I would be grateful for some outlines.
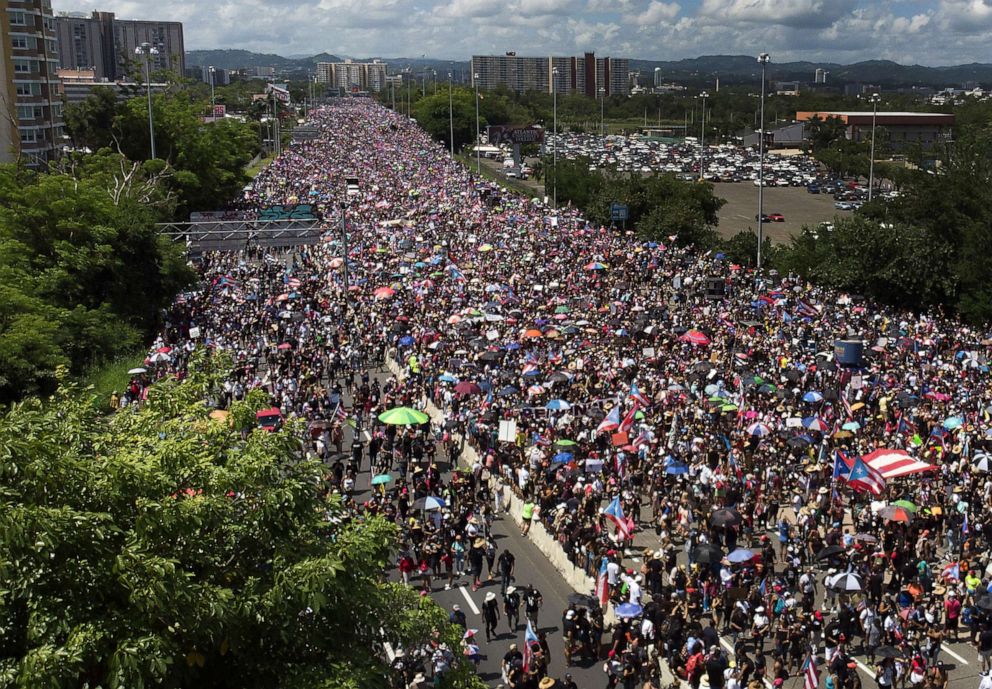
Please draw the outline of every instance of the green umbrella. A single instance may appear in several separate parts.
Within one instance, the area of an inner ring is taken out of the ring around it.
[[[391,482],[395,479],[389,474],[381,474],[373,477],[371,481],[371,485],[376,486],[386,484]]]
[[[645,417],[644,413],[641,411],[637,411],[635,414],[635,419],[639,420],[643,420]]]
[[[738,406],[734,404],[726,404],[720,407],[720,411],[725,412],[729,412],[738,411]]]
[[[393,425],[417,425],[429,422],[429,417],[426,413],[407,407],[397,407],[386,411],[379,415],[378,418],[382,423]]]
[[[562,305],[555,308],[555,314],[565,314],[569,313],[569,307],[567,306]]]
[[[918,511],[919,509],[915,504],[907,500],[897,500],[890,504],[902,507],[914,513]]]
[[[723,404],[727,401],[724,397],[714,396],[709,398],[708,402],[712,404]]]
[[[569,439],[560,439],[556,441],[555,440],[555,444],[559,446],[574,446],[578,444],[574,441]]]

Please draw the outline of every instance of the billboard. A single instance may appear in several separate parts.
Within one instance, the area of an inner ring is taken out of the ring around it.
[[[544,139],[544,132],[543,128],[535,126],[522,127],[502,126],[490,126],[488,129],[489,144],[496,146],[503,144],[514,144],[541,143]]]

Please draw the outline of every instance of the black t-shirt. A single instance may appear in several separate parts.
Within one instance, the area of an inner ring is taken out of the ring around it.
[[[987,652],[992,651],[992,629],[987,628],[980,632],[978,638],[979,652]]]
[[[500,555],[498,561],[499,571],[504,574],[509,573],[512,569],[515,559],[515,557],[509,551],[505,550]]]
[[[540,592],[536,589],[532,589],[525,594],[525,601],[526,609],[529,613],[538,610],[541,597]]]
[[[504,610],[517,610],[520,605],[520,595],[515,590],[512,594],[508,594],[504,596]]]

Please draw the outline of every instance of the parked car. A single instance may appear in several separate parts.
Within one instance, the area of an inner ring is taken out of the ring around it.
[[[853,206],[850,202],[844,201],[837,201],[834,205],[835,209],[845,211],[853,210]]]
[[[762,214],[761,218],[761,222],[763,223],[767,223],[772,222],[772,221],[771,217],[767,214]],[[758,217],[757,214],[755,218],[757,222]]]
[[[270,432],[274,432],[280,429],[283,424],[283,416],[280,410],[276,406],[261,410],[256,413],[256,418],[259,428]]]
[[[815,185],[808,185],[807,188],[808,193],[813,194],[819,194],[820,190],[819,186]]]
[[[767,216],[771,222],[785,222],[784,216],[780,213],[772,213]]]

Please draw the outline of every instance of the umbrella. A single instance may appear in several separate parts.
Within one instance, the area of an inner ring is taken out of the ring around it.
[[[593,596],[579,593],[571,593],[567,599],[568,603],[582,607],[592,608],[600,606],[600,602]]]
[[[838,592],[853,592],[862,590],[861,580],[857,575],[849,572],[845,572],[826,579],[827,587]]]
[[[878,647],[875,651],[875,656],[882,658],[900,658],[905,656],[905,654],[894,647],[886,645]]]
[[[714,544],[705,543],[697,546],[692,550],[690,554],[693,561],[705,564],[709,564],[720,561],[724,556],[722,549],[718,546]]]
[[[693,329],[686,332],[678,338],[682,341],[698,346],[704,346],[710,344],[710,339],[704,332]]]
[[[407,335],[399,339],[398,344],[401,346],[407,347],[411,346],[415,343],[415,339],[411,336]]]
[[[675,462],[670,464],[665,467],[665,473],[671,475],[683,475],[688,474],[689,469],[687,465],[681,463]]]
[[[980,608],[987,611],[992,611],[992,595],[985,594],[979,597],[976,602],[976,605]]]
[[[507,385],[502,388],[497,392],[498,396],[504,397],[509,396],[515,394],[520,391],[516,387]]]
[[[166,353],[162,352],[157,352],[151,356],[149,360],[153,363],[159,363],[170,360],[170,356]]]
[[[427,496],[416,500],[413,504],[413,508],[428,511],[438,510],[446,506],[446,502],[442,498],[435,496]]]
[[[373,292],[373,296],[377,299],[386,299],[391,297],[395,295],[395,290],[390,287],[380,287]]]
[[[917,512],[919,510],[918,506],[910,501],[903,499],[899,499],[901,500],[893,501],[891,504],[895,506],[902,507],[909,511],[913,513]]]
[[[976,470],[984,472],[989,472],[992,465],[992,456],[985,452],[976,453],[972,461],[972,465]]]
[[[447,383],[457,383],[458,379],[449,373],[445,373],[438,377],[439,381]]]
[[[542,337],[543,333],[537,329],[529,329],[525,330],[521,337],[524,338],[535,338]]]
[[[823,432],[827,431],[831,428],[827,422],[820,418],[811,416],[803,418],[802,423],[803,427],[810,431]]]
[[[814,391],[807,391],[803,396],[803,401],[809,403],[818,403],[823,401],[823,396],[820,392]]]
[[[575,441],[568,439],[560,439],[555,441],[555,444],[559,446],[573,446],[577,444]]]
[[[860,424],[856,421],[850,421],[842,424],[842,429],[849,431],[856,431],[861,428]]]
[[[725,508],[721,508],[716,510],[711,514],[709,522],[711,526],[720,527],[731,525],[737,525],[741,523],[741,517],[739,513],[734,510]]]
[[[913,518],[912,512],[904,507],[893,505],[889,505],[878,511],[878,515],[887,520],[892,521],[901,521],[909,524]]]
[[[845,549],[843,547],[836,545],[832,545],[824,548],[817,553],[816,558],[818,560],[828,559],[841,554],[845,553]]]
[[[557,464],[562,464],[567,463],[573,459],[573,454],[569,452],[561,452],[552,457],[552,463]]]
[[[479,385],[473,382],[467,381],[462,381],[455,386],[454,390],[456,395],[463,397],[481,393],[481,389]]]
[[[738,548],[727,555],[727,560],[732,563],[738,564],[752,560],[754,557],[754,553],[748,549]]]
[[[398,407],[385,411],[377,417],[383,423],[393,425],[417,425],[426,423],[431,419],[426,413],[406,407]]]
[[[142,374],[146,373],[146,369],[141,367],[135,367],[127,371],[128,375],[135,375]]]
[[[959,428],[963,423],[963,418],[959,416],[950,416],[943,421],[943,427],[949,430],[953,430]]]
[[[374,486],[383,485],[391,482],[395,479],[389,474],[381,474],[373,477],[370,484]]]
[[[615,611],[618,617],[623,617],[630,618],[639,616],[642,611],[642,606],[628,602],[616,607]]]
[[[604,270],[608,267],[604,264],[599,262],[594,261],[587,264],[583,267],[587,270],[593,270],[597,271],[600,270]]]
[[[548,402],[545,406],[546,409],[551,410],[558,411],[562,411],[571,409],[571,404],[565,400],[559,399],[555,399]]]
[[[765,437],[771,434],[771,428],[766,424],[760,422],[749,425],[746,430],[748,434],[757,437]]]
[[[855,535],[854,539],[861,542],[870,543],[874,543],[878,542],[878,538],[870,534],[860,533]]]

